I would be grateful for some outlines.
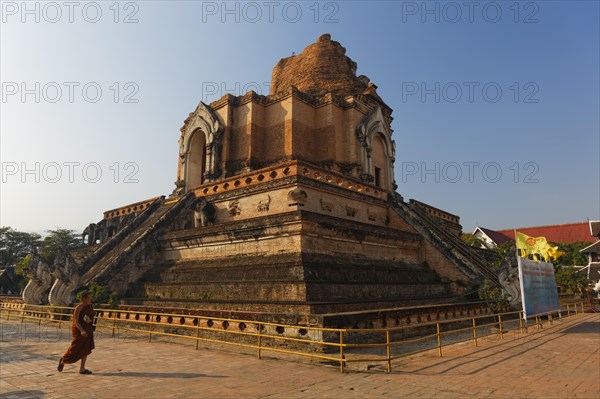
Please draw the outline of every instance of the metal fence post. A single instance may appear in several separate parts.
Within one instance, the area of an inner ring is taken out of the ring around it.
[[[262,324],[260,323],[259,322],[257,326],[258,330],[258,359],[261,359],[261,350],[262,332]]]
[[[390,333],[389,329],[386,329],[386,340],[387,360],[387,367],[388,373],[391,373],[391,356],[390,337]]]
[[[149,321],[149,338],[148,342],[152,342],[152,336],[153,320],[154,316],[152,316]]]
[[[498,314],[499,330],[500,338],[503,339],[503,334],[502,321],[501,314]]]
[[[198,317],[196,319],[196,327],[197,325],[196,334],[196,340],[195,349],[198,350],[199,348],[199,341],[200,325],[200,321]]]
[[[11,311],[9,307],[7,310],[8,311],[6,320],[8,321],[9,319],[10,313]]]
[[[581,304],[581,312],[584,313],[585,313],[584,306],[584,301],[582,301]]]
[[[344,371],[344,363],[343,344],[343,330],[339,330],[340,354],[340,361],[339,359],[340,365],[340,370],[342,374]]]
[[[567,304],[567,317],[569,318],[571,317],[570,310],[570,306],[571,305]]]
[[[472,319],[473,331],[473,336],[475,347],[477,347],[478,346],[477,341],[476,324],[476,319],[474,318]]]
[[[518,313],[519,317],[519,331],[521,335],[523,332],[523,327],[522,312],[520,312]]]
[[[116,320],[116,313],[117,312],[113,313],[113,317],[112,334],[112,338],[116,337],[115,336]]]
[[[436,323],[436,330],[438,346],[438,352],[440,357],[442,357],[442,348],[440,332],[440,324],[438,323]]]

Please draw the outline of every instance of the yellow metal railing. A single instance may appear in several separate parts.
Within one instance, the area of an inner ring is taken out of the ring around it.
[[[422,352],[436,350],[439,356],[443,356],[443,347],[454,343],[472,341],[477,348],[480,338],[496,334],[501,340],[512,330],[516,335],[529,332],[521,311],[476,316],[386,328],[366,329],[346,329],[291,325],[257,321],[211,317],[198,315],[162,313],[98,308],[96,312],[95,326],[110,329],[112,338],[119,331],[133,332],[139,336],[147,335],[150,343],[154,335],[194,340],[196,350],[201,342],[207,342],[231,345],[256,350],[259,360],[265,351],[317,359],[339,364],[341,373],[349,363],[381,363],[386,365],[388,373],[392,371],[392,362],[400,358]],[[72,307],[32,305],[0,302],[0,317],[4,320],[18,319],[22,322],[31,319],[40,323],[44,320],[58,324],[60,329],[63,323],[71,323]],[[584,312],[584,302],[566,304],[566,308],[532,317],[536,331],[543,328],[544,318],[551,326],[556,318],[561,322],[564,314],[568,319]],[[378,350],[385,354],[377,355]],[[403,347],[410,347],[402,352]]]

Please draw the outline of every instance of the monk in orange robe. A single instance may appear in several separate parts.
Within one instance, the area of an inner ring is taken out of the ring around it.
[[[72,331],[73,339],[67,351],[59,361],[58,368],[59,372],[63,370],[64,364],[74,363],[81,360],[79,374],[91,374],[93,373],[85,368],[87,357],[94,350],[93,328],[94,310],[92,304],[92,299],[90,293],[84,293],[81,298],[81,302],[74,310],[72,324]]]

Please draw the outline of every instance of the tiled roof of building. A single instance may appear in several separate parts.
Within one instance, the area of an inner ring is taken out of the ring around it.
[[[589,221],[590,229],[592,237],[593,236],[598,237],[600,238],[600,221]]]
[[[580,250],[580,252],[585,253],[600,253],[600,241],[597,241],[589,246]]]
[[[600,262],[595,262],[590,265],[589,276],[590,279],[596,281],[600,280]]]
[[[493,230],[481,227],[477,227],[485,234],[497,244],[495,245],[500,245],[504,243],[513,239],[498,231]]]
[[[598,240],[590,235],[590,227],[588,222],[581,222],[579,223],[575,223],[556,225],[529,227],[520,227],[516,228],[517,231],[533,237],[544,237],[550,242],[556,243],[561,242],[570,243],[579,241],[593,243]],[[514,239],[514,229],[507,229],[505,230],[498,230],[498,232],[511,238]]]

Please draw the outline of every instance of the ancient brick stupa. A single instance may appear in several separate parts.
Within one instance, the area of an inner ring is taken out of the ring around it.
[[[280,60],[274,68],[271,93],[264,97],[251,91],[241,96],[226,95],[208,105],[201,102],[185,120],[180,134],[176,188],[169,197],[159,197],[106,211],[101,222],[89,226],[84,233],[87,248],[58,255],[51,291],[47,282],[33,279],[24,295],[27,302],[72,303],[74,292],[94,281],[119,294],[126,304],[200,309],[238,315],[298,322],[325,314],[378,310],[443,301],[462,294],[468,281],[494,276],[484,262],[467,250],[458,237],[461,229],[458,217],[414,200],[405,202],[398,192],[394,177],[395,146],[391,127],[392,113],[367,77],[356,75],[357,64],[347,56],[345,48],[325,34],[299,54]]]

